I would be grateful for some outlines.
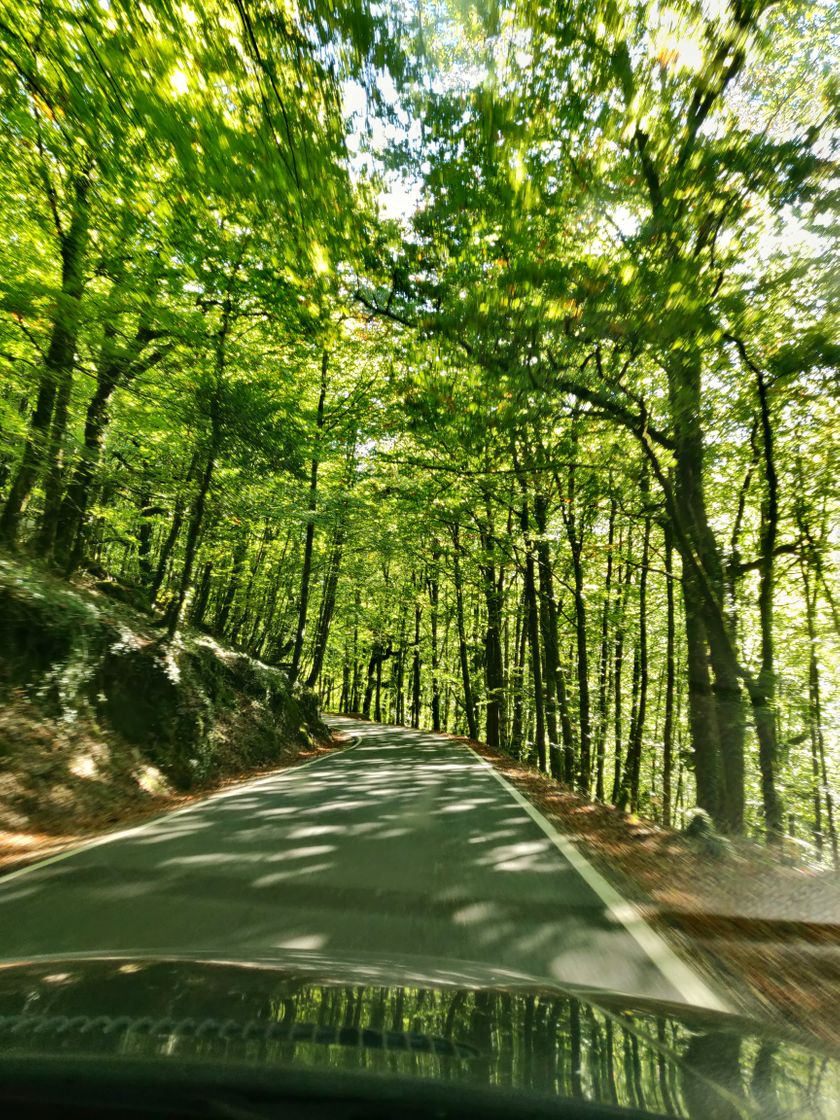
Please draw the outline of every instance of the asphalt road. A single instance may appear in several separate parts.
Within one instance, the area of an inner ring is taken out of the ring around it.
[[[276,958],[366,962],[394,982],[411,963],[415,973],[469,977],[471,965],[548,980],[719,1007],[716,997],[561,838],[470,750],[442,736],[336,718],[331,723],[360,737],[352,748],[209,799],[116,836],[0,879],[0,960],[93,953],[203,954],[226,959]]]

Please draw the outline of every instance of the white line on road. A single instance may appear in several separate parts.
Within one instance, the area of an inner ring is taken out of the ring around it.
[[[664,976],[689,1004],[731,1014],[732,1009],[714,992],[692,968],[682,961],[665,941],[643,918],[635,906],[622,897],[619,893],[582,854],[572,839],[562,833],[489,762],[467,745],[466,749],[494,776],[556,846],[567,861],[603,902],[608,913],[624,927]]]
[[[357,735],[352,738],[349,745],[326,755],[321,755],[306,762],[281,769],[263,778],[242,783],[177,809],[154,816],[138,825],[106,834],[68,849],[57,854],[5,874],[0,873],[0,887],[27,874],[108,843],[134,836],[153,826],[204,807],[214,802],[245,793],[296,775],[300,771],[325,759],[346,753],[359,745],[362,739]]]

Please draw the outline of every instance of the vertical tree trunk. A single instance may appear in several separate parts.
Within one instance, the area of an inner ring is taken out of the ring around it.
[[[632,580],[632,532],[628,529],[623,566],[623,579],[620,568],[617,579],[618,585],[616,608],[616,615],[613,648],[614,678],[614,702],[613,723],[614,745],[613,777],[611,800],[615,805],[619,799],[623,758],[623,695],[622,691],[625,650],[625,620],[628,596]]]
[[[310,480],[308,493],[306,530],[300,588],[298,618],[290,671],[291,680],[294,681],[298,676],[303,649],[307,619],[315,528],[315,514],[317,506],[317,494],[321,436],[324,423],[328,365],[329,355],[325,348],[322,356],[320,386],[316,417],[316,428],[314,449],[310,467]]]
[[[229,285],[216,338],[215,373],[215,384],[210,403],[210,430],[205,462],[196,496],[193,502],[188,523],[183,568],[177,592],[167,611],[167,628],[170,639],[174,637],[181,618],[183,607],[192,582],[192,574],[208,496],[212,482],[217,458],[222,442],[222,425],[221,402],[226,363],[226,349],[232,311],[232,300]]]
[[[567,487],[567,501],[563,508],[563,517],[572,560],[577,668],[579,727],[579,761],[577,777],[578,789],[588,795],[591,777],[592,755],[591,714],[589,680],[587,622],[582,555],[584,532],[583,520],[577,516],[577,482],[574,458],[577,446],[576,430],[573,424],[574,443],[573,458],[568,468]]]
[[[783,827],[783,808],[776,786],[776,772],[778,752],[775,705],[776,687],[773,622],[775,570],[775,551],[778,529],[778,478],[775,463],[774,440],[766,382],[761,370],[755,369],[759,399],[766,489],[766,500],[762,503],[759,584],[759,613],[761,637],[760,667],[757,678],[747,673],[746,682],[752,705],[758,742],[763,808],[767,838],[772,842],[780,843]]]
[[[240,531],[233,550],[231,572],[224,593],[219,601],[213,628],[220,637],[225,634],[233,605],[242,582],[242,577],[247,553],[248,537],[246,529],[242,527]]]
[[[345,528],[342,520],[336,528],[333,544],[330,554],[321,602],[312,655],[313,659],[311,669],[306,681],[308,687],[314,687],[320,673],[326,652],[333,615],[335,610],[338,582],[342,560]]]
[[[274,536],[272,529],[266,524],[262,531],[260,542],[250,564],[249,578],[245,590],[241,606],[230,629],[230,641],[235,644],[239,643],[243,629],[248,636],[243,640],[243,644],[247,647],[254,630],[255,620],[259,615],[259,608],[252,612],[252,603],[257,585],[259,575],[266,555],[267,549]]]
[[[439,617],[439,576],[438,569],[440,550],[436,541],[432,547],[432,560],[427,578],[427,584],[430,606],[430,634],[431,678],[432,692],[431,699],[432,727],[434,731],[441,731],[441,725],[438,627]]]
[[[381,651],[380,642],[376,640],[372,648],[368,663],[365,690],[362,706],[362,714],[365,719],[370,719],[376,683],[377,669],[381,664]]]
[[[213,477],[221,435],[220,430],[220,418],[218,412],[218,401],[215,397],[211,410],[211,434],[204,467],[191,511],[188,523],[183,566],[177,592],[167,611],[167,629],[169,638],[173,638],[178,628],[183,608],[192,580],[192,573],[208,497]]]
[[[488,746],[503,749],[506,745],[505,722],[505,686],[502,647],[502,617],[504,570],[500,564],[497,571],[495,560],[495,542],[489,518],[481,527],[481,540],[483,551],[483,559],[480,567],[486,606],[485,661],[486,691],[487,699],[486,730]]]
[[[540,626],[544,653],[546,708],[546,720],[549,738],[549,762],[552,776],[560,780],[573,781],[573,771],[566,766],[570,756],[574,760],[574,742],[560,663],[557,624],[557,610],[549,545],[547,535],[548,505],[544,495],[536,494],[534,502],[534,515],[538,533],[537,554],[539,581]],[[563,747],[562,752],[558,734],[558,706],[560,715],[560,731]]]
[[[478,722],[472,688],[464,612],[463,584],[460,560],[460,548],[459,527],[456,521],[451,527],[453,546],[453,572],[459,652],[459,659],[464,697],[464,707],[469,737],[474,740],[478,740]]]
[[[421,628],[422,610],[419,602],[415,601],[414,633],[412,667],[412,687],[411,724],[412,728],[419,728],[421,708]]]
[[[608,527],[607,560],[604,584],[604,601],[602,610],[598,689],[598,725],[595,743],[596,765],[596,783],[595,796],[597,800],[604,801],[604,780],[605,758],[608,723],[609,638],[609,623],[611,607],[613,563],[613,553],[617,504],[616,499],[611,499]]]
[[[50,341],[22,459],[15,474],[0,517],[0,541],[9,548],[16,545],[22,509],[30,495],[45,461],[49,472],[53,472],[53,453],[59,454],[66,424],[66,403],[69,399],[80,321],[80,310],[84,284],[84,270],[89,240],[89,198],[90,181],[86,174],[74,178],[72,187],[73,199],[69,229],[60,235],[60,249],[62,266],[61,289],[52,325]],[[63,401],[64,417],[55,423],[56,402],[59,398]]]
[[[713,705],[720,753],[723,795],[717,818],[723,827],[736,834],[743,830],[745,794],[744,767],[745,712],[739,665],[725,615],[726,589],[720,551],[708,519],[703,479],[705,453],[703,435],[702,364],[699,352],[688,348],[674,352],[668,368],[670,405],[675,443],[675,502],[669,513],[675,520],[675,541],[682,551],[684,587],[688,587],[686,615],[693,614],[703,627],[692,621],[695,641],[707,645],[714,678]],[[699,733],[702,739],[694,745],[695,756],[710,755],[708,711],[696,711],[691,718],[692,734]],[[690,693],[691,702],[701,701],[705,710],[707,697],[703,688]],[[700,652],[696,647],[692,658],[699,666]]]
[[[527,630],[531,657],[531,670],[534,692],[535,737],[539,770],[546,772],[547,762],[545,728],[545,712],[542,673],[542,656],[540,646],[540,631],[536,589],[536,570],[533,541],[531,537],[527,492],[523,481],[523,497],[521,513],[521,522],[525,551],[524,580],[524,592],[526,607]]]
[[[664,718],[663,723],[662,804],[662,824],[667,828],[671,826],[672,810],[673,733],[674,719],[675,665],[675,606],[673,564],[673,549],[672,530],[670,524],[666,521],[664,528],[666,599],[666,634]]]
[[[623,810],[629,805],[634,813],[638,808],[640,785],[640,770],[647,704],[648,679],[647,612],[647,587],[651,522],[648,514],[645,518],[641,563],[639,574],[639,635],[634,657],[634,676],[635,710],[632,722],[625,766],[617,807]]]
[[[213,561],[206,561],[203,566],[198,582],[196,594],[190,610],[190,621],[193,626],[200,627],[203,623],[209,600],[212,585]]]
[[[726,828],[727,820],[723,805],[721,765],[717,721],[709,668],[708,646],[693,573],[683,565],[683,601],[687,649],[688,715],[692,756],[696,787],[697,804],[706,811],[720,828]]]
[[[400,604],[398,631],[398,646],[393,675],[393,723],[400,725],[404,723],[405,706],[404,701],[405,657],[407,605],[404,597]]]
[[[800,569],[802,573],[809,649],[808,666],[808,719],[812,758],[815,845],[819,854],[823,853],[824,841],[821,802],[824,797],[826,823],[834,868],[840,870],[840,861],[838,857],[838,839],[835,825],[833,796],[829,782],[826,764],[819,665],[817,654],[816,603],[816,589],[812,591],[807,560],[800,555]]]
[[[159,351],[141,360],[143,351],[154,336],[150,326],[150,307],[142,311],[132,342],[123,348],[118,347],[116,322],[106,322],[97,368],[97,385],[87,408],[82,446],[66,490],[57,507],[45,500],[40,545],[45,555],[53,554],[67,577],[76,569],[83,559],[85,519],[95,493],[94,480],[100,467],[105,434],[109,423],[109,403],[120,382],[128,382],[141,371],[157,364],[163,356]],[[122,289],[116,285],[110,301],[115,304]],[[60,486],[53,496],[56,501],[60,495]]]
[[[528,615],[528,603],[524,595],[519,602],[519,609],[517,613],[514,640],[514,650],[513,663],[510,669],[508,691],[512,693],[512,703],[510,717],[510,725],[509,748],[517,758],[521,753],[524,744],[525,726],[524,697],[524,681],[527,653]]]

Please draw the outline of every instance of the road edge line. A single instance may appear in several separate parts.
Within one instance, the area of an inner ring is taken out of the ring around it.
[[[547,818],[489,761],[468,745],[462,744],[501,784],[556,846],[569,863],[605,905],[608,913],[625,928],[657,968],[689,1004],[732,1015],[733,1010],[667,943],[645,920],[635,905],[623,897],[581,852],[575,841],[561,831]]]
[[[267,776],[238,784],[182,807],[164,812],[136,825],[101,835],[42,860],[31,863],[5,874],[0,873],[0,888],[18,878],[99,846],[135,835],[152,826],[195,810],[212,802],[239,794],[247,790],[265,785],[287,776],[291,776],[308,767],[329,758],[344,754],[360,745],[361,737],[357,735],[350,744],[323,756],[323,754],[299,764],[282,768]]]

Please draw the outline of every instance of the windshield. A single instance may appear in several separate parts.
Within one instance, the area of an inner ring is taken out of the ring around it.
[[[211,1020],[287,1024],[355,1031],[354,1039],[422,1037],[444,1063],[472,1062],[473,1081],[671,1115],[832,1114],[838,1100],[840,961],[837,456],[838,412],[838,6],[833,0],[528,3],[28,0],[0,12],[0,976],[10,1032],[67,1017],[171,1018],[180,993],[204,990]],[[248,969],[269,970],[277,995],[246,1010]],[[314,1064],[284,1035],[278,1052],[290,1066]],[[34,1051],[55,1050],[48,1025]]]

